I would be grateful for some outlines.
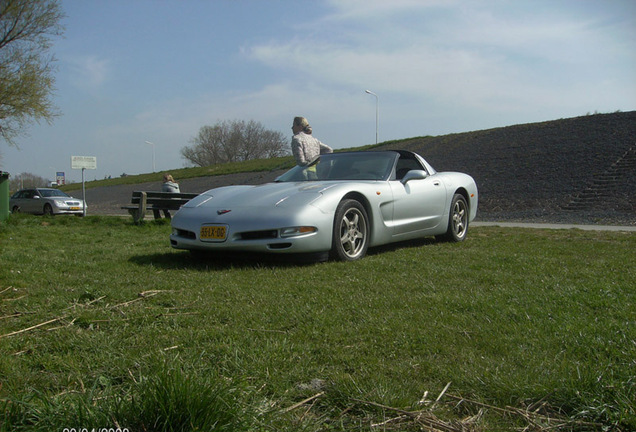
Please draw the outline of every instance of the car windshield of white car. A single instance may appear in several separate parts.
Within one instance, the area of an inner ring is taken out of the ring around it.
[[[46,198],[55,197],[64,197],[64,198],[68,197],[68,195],[62,191],[53,189],[49,190],[40,190],[40,195],[43,197],[48,197]]]

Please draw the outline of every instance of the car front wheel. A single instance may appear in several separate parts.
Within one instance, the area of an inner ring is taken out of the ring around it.
[[[51,205],[46,203],[43,209],[43,214],[46,215],[52,216],[53,214],[53,210]]]
[[[459,242],[464,240],[467,234],[468,228],[468,218],[469,212],[467,202],[463,195],[459,194],[454,194],[450,207],[448,227],[447,231],[443,237],[444,240]]]
[[[355,200],[348,199],[341,202],[336,210],[333,231],[332,249],[331,254],[333,258],[343,261],[353,261],[362,258],[366,253],[368,247],[369,235],[369,228],[368,217],[365,209],[361,203]]]

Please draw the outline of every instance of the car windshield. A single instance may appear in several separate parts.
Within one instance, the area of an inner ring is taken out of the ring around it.
[[[338,153],[324,154],[307,166],[296,166],[278,178],[278,182],[341,180],[353,181],[360,180],[387,180],[392,172],[393,166],[398,154],[394,152],[351,152],[349,153]]]
[[[37,191],[40,193],[39,194],[43,197],[49,198],[54,197],[62,197],[66,198],[70,196],[66,194],[66,193],[60,190],[52,189],[41,189]]]

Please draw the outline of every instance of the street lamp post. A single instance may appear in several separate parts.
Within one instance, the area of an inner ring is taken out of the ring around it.
[[[373,92],[369,90],[365,90],[365,93],[375,96],[376,100],[376,146],[378,143],[378,136],[379,118],[379,99],[378,95]]]
[[[146,141],[144,142],[152,146],[152,159],[153,169],[153,173],[156,172],[155,163],[155,144],[149,141]]]

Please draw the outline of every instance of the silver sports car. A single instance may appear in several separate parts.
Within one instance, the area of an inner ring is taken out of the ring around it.
[[[434,236],[460,242],[466,237],[469,224],[477,215],[478,193],[474,179],[466,174],[454,172],[438,172],[420,156],[412,152],[400,151],[365,151],[324,154],[306,167],[296,166],[271,183],[254,186],[241,185],[216,188],[203,193],[186,204],[173,217],[170,241],[173,248],[190,250],[243,251],[285,254],[329,252],[333,258],[348,261],[362,258],[369,247],[422,237]]]

